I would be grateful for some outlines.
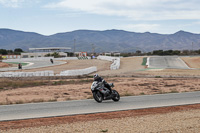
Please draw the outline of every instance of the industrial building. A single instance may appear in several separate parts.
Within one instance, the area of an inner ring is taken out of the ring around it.
[[[58,54],[63,57],[67,57],[68,56],[66,52],[69,50],[71,50],[71,48],[69,47],[47,47],[43,48],[29,48],[29,52],[27,53],[21,53],[21,58],[31,58],[44,57],[49,54],[52,54],[56,52],[56,53],[60,53]]]

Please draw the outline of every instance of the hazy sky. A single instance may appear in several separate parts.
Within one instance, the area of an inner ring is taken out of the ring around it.
[[[131,31],[136,32],[148,32],[165,34],[169,34],[174,33],[180,30],[196,33],[200,33],[200,4],[199,0],[0,0],[0,28],[8,28],[18,30],[36,32],[45,35],[49,35],[61,32],[65,32],[82,29],[95,30],[104,30],[115,29]]]

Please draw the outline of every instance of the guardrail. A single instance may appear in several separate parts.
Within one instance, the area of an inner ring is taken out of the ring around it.
[[[30,77],[45,76],[54,76],[54,71],[46,70],[48,71],[43,71],[29,72],[2,72],[0,73],[0,77]]]
[[[54,72],[55,71],[46,70],[48,71],[44,71],[28,72],[0,72],[0,77],[31,77],[46,76],[80,76],[92,73],[93,72],[97,71],[97,67],[93,66],[95,67],[91,67],[83,69],[71,70],[61,71],[60,74],[55,75]]]
[[[113,62],[110,67],[111,70],[119,69],[120,67],[120,58],[119,57],[115,57],[103,56],[98,56],[97,59],[110,61]]]
[[[84,68],[86,69],[69,70],[60,72],[61,73],[56,76],[76,76],[88,74],[93,72],[97,71],[97,67],[93,66],[95,67]]]
[[[44,57],[30,58],[25,58],[15,59],[11,59],[3,60],[3,62],[16,62],[31,61],[49,61],[50,59],[57,60],[71,60],[86,59],[90,59],[92,58],[88,56],[86,57],[66,57],[60,58],[48,57]]]
[[[3,62],[17,62],[30,61],[49,61],[50,59],[54,59],[54,57],[40,57],[36,58],[25,58],[15,59],[11,59],[3,60]]]

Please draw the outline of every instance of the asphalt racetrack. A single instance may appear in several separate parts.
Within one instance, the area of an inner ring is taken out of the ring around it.
[[[147,108],[160,107],[171,106],[184,105],[200,103],[200,91],[195,91],[197,92],[176,93],[166,94],[148,95],[138,96],[134,96],[122,97],[119,102],[115,102],[111,100],[105,101],[101,102],[103,103],[98,103],[92,99],[88,100],[78,100],[61,102],[57,102],[35,103],[27,104],[7,105],[1,105],[0,108],[0,121],[17,120],[23,119],[38,118],[48,117],[61,116],[71,115],[82,114],[86,114],[104,112],[120,111],[125,110],[142,109]]]
[[[167,68],[176,69],[190,69],[185,63],[183,60],[176,56],[157,56],[155,57],[149,57],[149,63],[148,67],[151,68],[156,68],[163,69]]]
[[[67,62],[59,61],[54,61],[53,65],[50,61],[28,61],[24,63],[28,63],[28,65],[22,67],[22,69],[30,69],[39,68],[52,66],[64,64]],[[11,67],[7,68],[1,68],[0,71],[9,71],[18,70],[18,67]]]

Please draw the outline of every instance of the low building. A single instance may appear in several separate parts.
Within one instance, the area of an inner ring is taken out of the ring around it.
[[[78,56],[79,57],[86,57],[87,56],[87,52],[75,52],[74,54]]]
[[[106,56],[116,56],[120,57],[120,52],[110,52],[108,53],[108,52],[103,54]]]
[[[44,48],[29,48],[29,52],[27,53],[21,53],[21,57],[24,58],[31,58],[44,57],[49,54],[52,54],[56,52],[56,53],[60,53],[58,54],[63,57],[67,57],[68,56],[67,53],[64,53],[68,51],[66,50],[71,50],[71,48],[67,47],[46,47]]]
[[[5,59],[20,59],[21,57],[21,55],[2,55],[2,58]]]

